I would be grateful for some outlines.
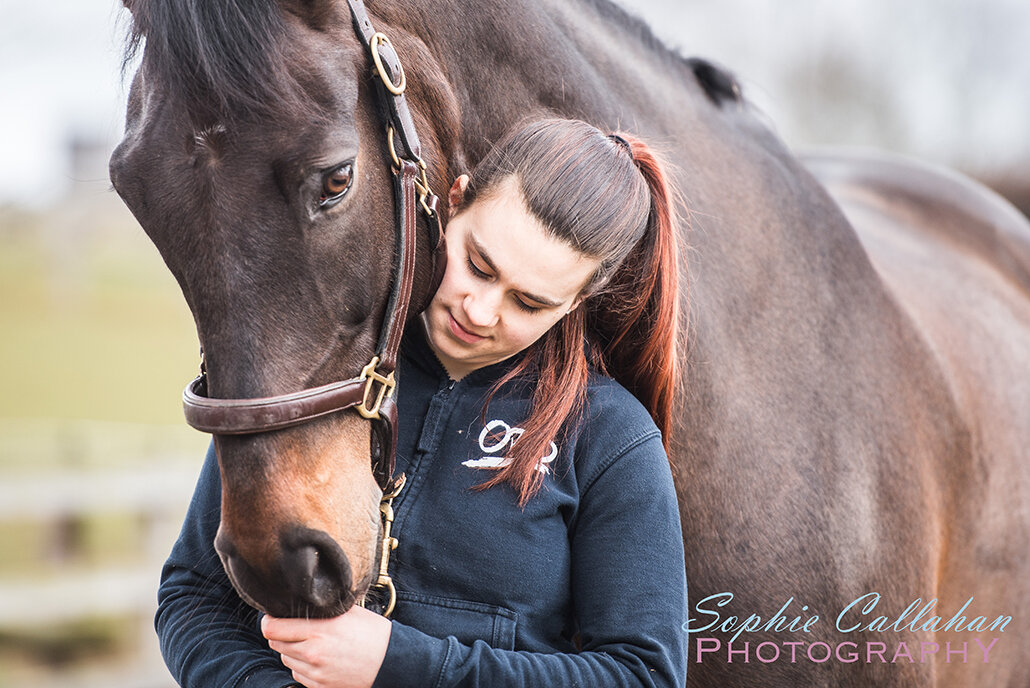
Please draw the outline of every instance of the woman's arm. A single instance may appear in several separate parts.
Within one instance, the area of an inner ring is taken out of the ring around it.
[[[177,682],[184,688],[227,688],[241,686],[260,688],[279,688],[296,685],[290,673],[268,647],[260,633],[257,612],[245,604],[231,586],[213,546],[220,518],[221,482],[213,445],[208,453],[180,535],[163,569],[158,595],[159,603],[155,624],[165,662]]]
[[[687,661],[687,634],[681,628],[688,615],[684,559],[678,507],[668,463],[658,435],[654,433],[638,439],[608,463],[598,466],[597,475],[588,477],[579,510],[569,532],[572,555],[572,596],[583,652],[564,654],[548,654],[494,649],[481,640],[466,646],[454,638],[438,639],[393,621],[387,651],[374,685],[381,688],[423,686],[433,687],[554,685],[571,686],[684,686]]]
[[[587,478],[578,513],[568,532],[572,549],[572,595],[583,652],[572,654],[551,654],[498,650],[481,641],[466,646],[453,638],[436,638],[394,621],[375,686],[455,686],[556,685],[683,686],[686,672],[686,634],[682,630],[687,604],[679,514],[667,462],[657,434],[639,439]],[[157,627],[166,661],[181,686],[287,686],[293,682],[291,674],[261,639],[256,613],[242,602],[230,586],[212,545],[219,517],[220,483],[214,455],[210,451],[182,533],[166,566],[161,587]],[[358,648],[338,645],[337,661]]]

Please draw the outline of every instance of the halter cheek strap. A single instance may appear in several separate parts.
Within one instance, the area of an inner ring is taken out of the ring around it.
[[[387,142],[393,164],[396,240],[398,258],[393,285],[381,328],[376,354],[355,378],[283,395],[249,399],[215,399],[208,397],[207,372],[202,358],[201,373],[182,393],[186,421],[195,428],[216,435],[241,435],[268,432],[296,426],[336,412],[353,409],[372,422],[370,457],[374,477],[384,494],[380,506],[383,528],[378,575],[372,587],[386,593],[383,615],[388,617],[394,608],[396,593],[388,571],[389,554],[398,544],[389,532],[393,521],[392,501],[404,485],[404,474],[394,477],[397,440],[397,407],[393,398],[397,355],[410,304],[416,261],[417,219],[420,209],[428,226],[433,266],[429,297],[434,293],[444,274],[446,253],[437,200],[427,179],[427,166],[421,156],[421,147],[404,94],[406,79],[398,57],[386,35],[374,31],[361,0],[348,0],[356,30],[369,50],[376,71],[378,96],[388,113]],[[395,148],[394,135],[399,132],[400,155]]]
[[[196,429],[216,435],[242,435],[263,433],[297,426],[327,415],[352,408],[374,424],[370,451],[375,479],[384,492],[390,491],[395,462],[396,434],[396,405],[393,400],[397,355],[407,315],[415,269],[416,208],[414,179],[418,173],[415,163],[403,159],[401,170],[394,170],[395,192],[397,200],[397,228],[400,261],[380,335],[377,355],[353,378],[287,394],[260,398],[238,399],[209,398],[206,369],[183,392],[184,411],[188,424]],[[430,223],[439,224],[438,215],[434,215]]]
[[[392,492],[396,442],[396,405],[393,400],[397,355],[411,300],[415,269],[419,214],[423,215],[427,225],[433,266],[429,294],[434,293],[445,271],[446,252],[437,199],[428,182],[427,166],[421,156],[421,147],[405,97],[406,77],[396,52],[386,35],[375,32],[361,0],[348,0],[356,30],[368,49],[377,75],[377,95],[388,113],[387,143],[393,164],[395,230],[398,261],[375,355],[356,377],[283,395],[246,399],[213,399],[208,396],[207,374],[203,362],[201,373],[183,392],[185,419],[194,428],[217,435],[239,435],[263,433],[293,427],[333,413],[352,408],[373,423],[371,459],[376,480],[385,493]],[[395,148],[395,133],[400,148]]]

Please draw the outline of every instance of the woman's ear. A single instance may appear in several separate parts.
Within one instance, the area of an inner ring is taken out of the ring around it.
[[[589,295],[582,291],[575,299],[570,307],[566,313],[566,315],[576,310],[587,299]]]
[[[580,290],[566,314],[571,313],[581,306],[584,302],[598,293],[603,288],[604,284],[607,280],[599,278],[598,274],[600,270],[600,261],[598,261],[594,273]]]
[[[469,179],[468,174],[463,174],[456,178],[448,193],[448,206],[449,216],[453,216],[457,209],[459,209],[464,203],[465,192]]]

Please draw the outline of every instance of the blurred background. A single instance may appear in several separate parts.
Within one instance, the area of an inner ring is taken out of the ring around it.
[[[106,160],[120,136],[126,87],[119,74],[125,20],[118,1],[58,0],[37,4],[0,0],[0,353],[0,688],[171,687],[151,626],[159,567],[178,530],[208,439],[183,423],[179,395],[198,365],[198,348],[189,312],[171,276],[138,226],[109,188]],[[1023,0],[855,0],[780,2],[769,0],[626,0],[621,4],[645,18],[660,37],[686,55],[704,56],[736,72],[746,93],[785,140],[796,149],[825,145],[883,148],[959,169],[987,183],[1025,209],[1030,208],[1030,4]]]

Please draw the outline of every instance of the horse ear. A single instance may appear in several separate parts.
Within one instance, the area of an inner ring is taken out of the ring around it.
[[[456,178],[448,194],[448,215],[452,215],[464,205],[465,193],[469,179],[469,174],[463,174]]]

